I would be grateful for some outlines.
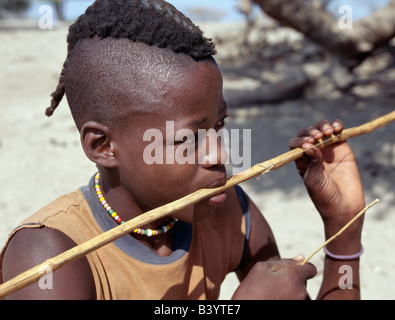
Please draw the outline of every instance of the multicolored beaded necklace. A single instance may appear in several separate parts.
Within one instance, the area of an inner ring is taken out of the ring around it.
[[[100,183],[100,173],[98,172],[95,176],[95,189],[97,196],[99,200],[102,205],[113,219],[119,224],[121,224],[125,223],[111,207],[106,200],[101,190]],[[158,229],[144,229],[138,228],[133,231],[134,233],[148,236],[149,237],[165,233],[171,229],[175,224],[178,220],[174,217],[171,222],[168,224]]]

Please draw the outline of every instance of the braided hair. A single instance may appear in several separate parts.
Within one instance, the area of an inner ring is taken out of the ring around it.
[[[171,49],[175,53],[183,53],[197,61],[209,59],[216,54],[215,47],[211,40],[204,37],[202,31],[172,5],[162,0],[96,0],[77,20],[69,29],[67,40],[68,46],[68,54],[64,64],[56,91],[52,93],[51,105],[46,110],[46,115],[51,116],[65,95],[65,77],[68,60],[77,42],[83,39],[100,38],[126,39],[152,46]]]

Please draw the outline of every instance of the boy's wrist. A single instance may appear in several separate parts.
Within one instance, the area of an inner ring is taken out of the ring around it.
[[[328,236],[332,236],[338,232],[350,222],[353,218],[354,217],[349,217],[351,218],[337,219],[323,219],[324,226],[325,230],[325,235]],[[344,232],[344,234],[352,234],[357,233],[357,234],[361,233],[363,226],[364,217],[362,216],[357,219],[351,224],[350,224]]]
[[[335,254],[330,251],[329,251],[327,247],[324,247],[324,251],[327,257],[330,257],[331,259],[338,260],[342,261],[355,260],[360,258],[364,251],[363,245],[361,243],[360,248],[361,249],[357,252],[352,254],[340,254],[342,255]]]
[[[362,211],[358,210],[352,210],[352,212],[344,212],[346,213],[339,212],[334,216],[330,214],[327,214],[320,212],[322,217],[325,229],[325,236],[330,237],[337,233],[359,214]],[[359,218],[355,220],[352,224],[348,226],[344,234],[360,234],[362,230],[363,226],[364,216],[360,216]]]
[[[351,255],[356,253],[361,250],[361,240],[362,226],[362,222],[355,221],[357,222],[353,223],[358,225],[352,226],[343,233],[337,238],[331,242],[326,246],[329,251],[334,254],[339,255]],[[345,224],[343,225],[325,225],[325,236],[327,240],[334,235],[343,228]]]

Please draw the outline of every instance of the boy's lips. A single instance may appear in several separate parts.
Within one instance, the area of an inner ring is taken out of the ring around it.
[[[209,198],[208,200],[211,205],[218,206],[222,204],[226,199],[227,196],[225,191],[222,192],[222,193],[215,195]],[[215,188],[219,187],[224,186],[227,180],[226,178],[226,174],[220,178],[212,182],[207,188]]]
[[[214,196],[208,199],[209,200],[209,204],[216,206],[218,206],[225,202],[227,195],[225,191],[224,192]]]

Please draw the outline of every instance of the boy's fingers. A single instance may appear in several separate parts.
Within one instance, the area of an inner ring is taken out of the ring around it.
[[[333,127],[332,126],[329,122],[328,120],[323,120],[319,122],[314,126],[324,135],[331,135],[334,131]]]
[[[303,129],[299,131],[298,136],[299,137],[306,137],[306,136],[310,137],[314,137],[314,139],[318,139],[322,138],[322,132],[316,127],[310,126],[308,127]]]
[[[301,148],[307,143],[311,145],[311,147],[314,142],[315,141],[313,137],[293,137],[289,142],[289,147],[290,149]],[[310,146],[305,146],[308,147]]]
[[[288,264],[289,265],[294,265],[299,269],[295,269],[296,272],[300,275],[301,275],[301,279],[307,280],[312,278],[316,276],[317,272],[317,271],[316,267],[312,264],[311,263],[307,263],[303,265],[301,265],[305,258],[303,255],[298,255],[291,259],[285,259],[284,263]]]
[[[310,279],[316,276],[317,274],[317,268],[312,264],[308,262],[302,266],[299,267],[303,268],[303,273],[305,280]],[[300,262],[301,263],[304,261]]]
[[[343,125],[341,120],[337,119],[336,119],[331,122],[327,121],[329,120],[324,120],[317,122],[314,126],[310,126],[306,128],[300,130],[297,135],[299,137],[312,137],[316,140],[321,139],[324,135],[326,136],[339,132],[343,129]]]
[[[341,120],[337,119],[336,119],[332,122],[332,126],[335,132],[337,133],[343,130],[343,124]]]

